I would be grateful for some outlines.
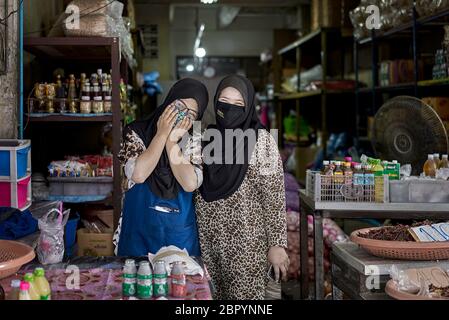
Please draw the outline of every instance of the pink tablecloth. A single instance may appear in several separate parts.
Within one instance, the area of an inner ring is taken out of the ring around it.
[[[94,269],[80,269],[80,273],[79,288],[73,288],[73,273],[65,273],[67,269],[55,269],[46,271],[46,276],[51,286],[53,300],[118,300],[122,299],[122,271],[119,269],[107,269],[98,268]],[[209,281],[209,276],[187,276],[187,296],[184,300],[211,300],[212,296]],[[26,271],[20,271],[17,275],[4,279],[0,280],[0,283],[7,294],[10,290],[10,284],[12,279],[20,279]],[[174,299],[168,295],[169,300]]]

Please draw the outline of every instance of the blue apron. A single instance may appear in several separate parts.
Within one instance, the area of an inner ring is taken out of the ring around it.
[[[181,187],[176,199],[168,200],[162,199],[153,194],[146,183],[134,185],[125,195],[122,222],[117,252],[119,256],[145,256],[149,253],[156,253],[161,247],[173,245],[181,249],[186,249],[191,256],[200,256],[200,252],[195,211],[193,201],[193,193],[184,192]]]

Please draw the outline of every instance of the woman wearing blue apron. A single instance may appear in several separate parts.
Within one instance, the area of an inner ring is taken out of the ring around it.
[[[184,79],[177,82],[171,89],[162,105],[158,107],[148,120],[134,122],[124,129],[124,139],[119,157],[125,172],[125,193],[122,216],[117,230],[114,236],[114,243],[116,247],[116,254],[120,256],[146,256],[149,252],[155,253],[162,247],[172,245],[187,250],[191,256],[200,256],[195,210],[193,202],[193,192],[202,184],[202,172],[200,167],[193,164],[192,158],[182,151],[178,143],[191,130],[193,122],[201,120],[208,103],[208,93],[206,87],[198,81],[191,79]],[[192,149],[188,147],[183,151]]]

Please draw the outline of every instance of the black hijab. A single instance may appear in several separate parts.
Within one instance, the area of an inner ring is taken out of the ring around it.
[[[198,105],[198,116],[197,120],[201,120],[207,107],[209,98],[207,88],[200,82],[193,79],[187,78],[179,81],[174,84],[164,101],[153,113],[147,120],[138,121],[132,122],[125,130],[125,134],[130,129],[137,133],[144,143],[147,149],[157,132],[157,122],[167,106],[176,100],[181,99],[195,99]],[[147,178],[146,182],[152,192],[159,197],[165,199],[173,199],[177,197],[180,186],[173,174],[170,165],[168,156],[165,148],[160,159],[152,174]]]
[[[257,138],[259,129],[265,129],[257,116],[255,102],[255,91],[251,82],[244,77],[237,75],[232,75],[223,79],[218,86],[214,99],[214,103],[217,125],[208,127],[218,129],[224,138],[225,129],[240,129],[244,131],[253,129]],[[222,155],[222,164],[204,164],[204,180],[200,191],[202,196],[205,201],[210,202],[227,198],[237,191],[245,178],[255,145],[251,145],[247,139],[236,139],[231,148],[226,144],[223,138],[221,143]],[[222,91],[229,86],[239,91],[244,99],[245,107],[231,105],[219,101],[219,97]],[[236,164],[236,156],[239,152],[244,152],[244,159],[243,164]],[[225,164],[225,157],[232,155],[234,160],[233,164]],[[213,140],[209,145],[214,144]]]

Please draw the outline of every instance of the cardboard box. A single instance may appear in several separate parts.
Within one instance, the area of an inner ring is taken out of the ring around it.
[[[283,69],[282,70],[282,75],[283,79],[291,78],[293,76],[297,75],[298,72],[296,68],[285,68]]]
[[[88,233],[87,229],[83,228],[78,230],[77,235],[78,252],[78,256],[114,256],[114,249],[112,241],[113,237],[113,233],[112,229],[107,231],[107,233]]]
[[[305,181],[306,179],[306,172],[308,168],[308,165],[314,161],[320,149],[316,147],[300,147],[296,148],[296,158],[298,162],[297,170],[296,174],[297,178],[301,181]]]
[[[101,212],[98,212],[97,217],[102,223],[104,223],[107,227],[112,229],[114,227],[113,210],[105,210]]]
[[[373,134],[375,119],[375,118],[371,116],[367,118],[367,135],[368,139],[372,140],[373,138]]]
[[[409,60],[399,59],[401,60],[383,61],[381,62],[379,68],[379,86],[385,86],[394,85],[404,83],[409,83],[413,82],[415,78],[414,73],[415,66],[413,60]],[[423,61],[419,61],[418,64],[419,74],[422,75],[424,70],[424,66]]]

